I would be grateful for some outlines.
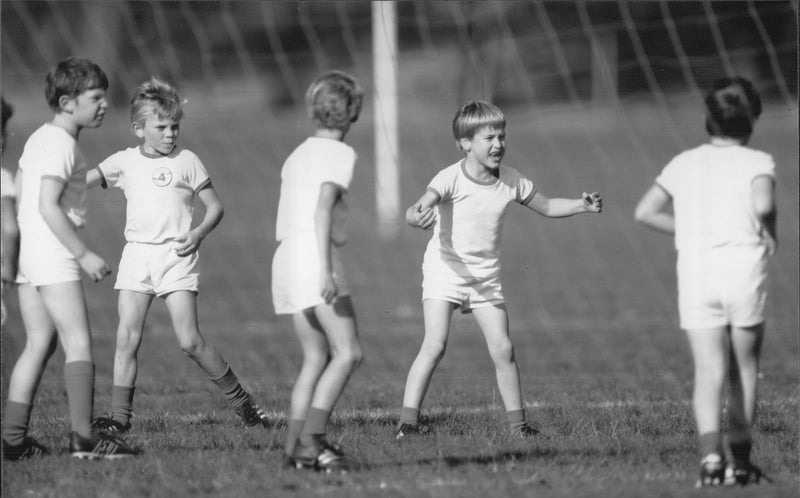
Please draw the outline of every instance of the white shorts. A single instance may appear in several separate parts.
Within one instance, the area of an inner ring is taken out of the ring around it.
[[[500,279],[498,275],[486,278],[478,278],[471,276],[466,277],[443,272],[423,272],[423,286],[422,300],[429,299],[436,299],[451,302],[461,309],[461,313],[467,313],[476,308],[501,305],[505,302]]]
[[[124,246],[119,266],[116,282],[114,288],[118,290],[127,290],[159,296],[163,296],[176,291],[187,291],[198,292],[199,272],[198,265],[199,257],[198,252],[183,257],[178,255],[173,249],[173,241],[160,244],[152,244],[129,242]]]
[[[765,248],[758,246],[744,246],[740,247],[725,247],[706,250],[698,254],[683,254],[679,252],[677,265],[678,283],[678,299],[681,328],[686,330],[724,327],[730,325],[738,327],[748,327],[760,324],[765,320],[764,312],[767,293],[767,256]]]
[[[18,276],[16,280],[18,284],[30,284],[36,287],[81,280],[81,267],[75,258],[70,252],[56,237],[49,229],[33,228],[21,229]]]
[[[272,264],[272,293],[274,309],[276,314],[293,314],[308,308],[325,303],[320,294],[320,265],[319,250],[315,234],[301,234],[282,240],[275,253]],[[337,296],[342,297],[350,294],[350,290],[344,274],[344,268],[341,262],[339,248],[332,246],[331,253],[333,276],[338,292]]]

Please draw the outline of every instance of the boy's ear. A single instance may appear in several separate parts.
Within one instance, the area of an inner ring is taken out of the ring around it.
[[[62,112],[71,113],[74,111],[75,99],[72,98],[66,95],[61,95],[58,100],[59,108]]]
[[[465,152],[469,152],[471,149],[471,140],[467,138],[461,138],[459,141],[460,148]]]
[[[140,124],[136,122],[133,122],[131,126],[132,131],[136,137],[140,138],[144,138],[144,134],[142,128]]]

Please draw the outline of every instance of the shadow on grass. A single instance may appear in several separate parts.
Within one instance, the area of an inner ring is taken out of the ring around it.
[[[502,413],[501,409],[493,409],[489,408],[471,413],[464,413],[463,408],[442,408],[420,415],[419,422],[420,426],[434,426],[471,421],[479,421],[492,420]],[[375,409],[373,410],[364,410],[359,412],[347,411],[335,412],[332,419],[333,425],[346,426],[369,426],[376,425],[395,426],[399,420],[399,410]]]
[[[469,456],[447,455],[440,455],[436,457],[376,463],[353,462],[352,471],[365,471],[383,468],[398,468],[408,466],[443,466],[451,469],[467,465],[501,465],[509,463],[526,461],[532,459],[551,459],[564,453],[552,448],[537,448],[529,450],[505,451],[489,454],[481,454]]]

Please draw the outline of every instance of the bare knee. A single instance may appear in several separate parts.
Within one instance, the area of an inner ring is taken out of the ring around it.
[[[717,385],[721,386],[727,380],[729,373],[725,368],[724,365],[714,362],[710,362],[706,363],[702,362],[696,365],[695,370],[695,383],[697,384],[701,383],[707,385]]]
[[[179,338],[179,346],[184,353],[190,358],[195,359],[200,355],[202,351],[206,346],[205,342],[199,334],[196,334],[192,336]]]
[[[22,354],[35,358],[40,361],[45,362],[53,355],[57,348],[57,341],[55,335],[49,340],[31,340],[30,338],[27,340]]]
[[[74,361],[77,359],[84,359],[91,358],[91,338],[89,334],[63,334],[60,336],[65,355],[69,359],[66,361]]]
[[[321,372],[327,365],[330,361],[330,353],[326,350],[315,350],[311,351],[304,351],[303,360],[303,369],[310,369]]]
[[[128,356],[135,355],[141,342],[142,335],[142,331],[137,328],[124,325],[121,324],[117,329],[116,348],[117,354],[122,354]]]
[[[347,366],[350,371],[355,370],[362,363],[363,357],[363,352],[360,346],[356,344],[339,350],[335,351],[332,359]]]
[[[514,349],[512,344],[509,340],[502,343],[493,345],[490,348],[490,354],[495,365],[504,365],[512,363],[515,361]]]
[[[446,343],[435,341],[423,341],[423,343],[418,356],[420,356],[435,364],[438,364],[444,356],[446,351]]]

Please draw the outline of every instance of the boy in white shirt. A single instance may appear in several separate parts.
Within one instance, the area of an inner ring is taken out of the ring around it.
[[[281,187],[276,226],[276,237],[280,244],[275,253],[272,268],[272,294],[276,314],[291,314],[295,331],[303,351],[303,364],[292,392],[285,450],[285,465],[329,471],[343,469],[345,465],[341,449],[326,440],[327,426],[334,406],[352,373],[361,362],[362,356],[355,315],[340,256],[346,237],[344,225],[347,214],[345,198],[353,176],[356,153],[343,139],[359,115],[364,91],[351,75],[337,71],[323,73],[312,83],[306,93],[307,108],[316,128],[315,133],[296,148],[285,161],[281,173]]]
[[[80,274],[81,269],[97,282],[111,273],[104,260],[86,247],[78,233],[86,220],[86,162],[77,141],[82,128],[98,128],[101,124],[107,107],[106,94],[108,83],[105,73],[97,65],[86,59],[68,58],[53,67],[45,79],[45,96],[54,114],[53,119],[39,128],[29,137],[19,162],[18,180],[20,241],[18,286],[20,309],[26,331],[26,345],[15,365],[10,379],[3,423],[3,458],[17,461],[42,454],[48,451],[27,435],[32,405],[42,372],[56,348],[56,334],[64,350],[66,361],[64,371],[71,426],[69,452],[75,457],[83,459],[118,458],[136,454],[120,439],[91,429],[94,386],[94,365],[92,359],[90,326]]]
[[[706,128],[711,137],[710,142],[683,152],[670,161],[637,205],[635,216],[638,221],[653,229],[674,235],[677,250],[678,300],[681,326],[689,340],[695,368],[693,403],[698,434],[701,460],[699,486],[757,483],[764,475],[749,459],[752,445],[752,427],[755,417],[759,358],[764,332],[768,256],[774,254],[777,246],[775,227],[775,168],[772,155],[745,146],[761,111],[760,97],[750,82],[736,76],[715,81],[706,96]],[[724,446],[720,431],[723,393],[726,377],[730,382],[728,448]],[[726,449],[732,460],[726,464]]]
[[[246,426],[267,425],[267,416],[242,387],[236,376],[221,356],[201,335],[197,321],[198,249],[202,241],[216,226],[223,217],[223,208],[204,166],[195,154],[176,145],[183,111],[178,94],[172,86],[155,77],[136,88],[131,103],[132,130],[143,144],[113,154],[90,172],[87,181],[90,186],[101,183],[103,187],[117,187],[123,190],[127,201],[125,235],[127,243],[122,254],[115,288],[119,291],[119,320],[114,367],[111,410],[108,416],[94,419],[94,426],[111,432],[125,432],[131,428],[132,407],[138,367],[137,356],[148,310],[155,296],[164,298],[181,350],[194,360],[223,392]],[[206,215],[197,227],[191,228],[195,197],[205,204]]]
[[[19,229],[16,217],[16,193],[15,180],[13,174],[3,166],[0,170],[0,275],[0,328],[6,321],[6,308],[3,295],[15,282],[17,271],[19,243]],[[0,99],[2,104],[2,134],[0,138],[0,154],[4,150],[7,132],[7,122],[13,114],[13,109],[4,99]]]
[[[406,221],[410,226],[434,231],[423,260],[423,302],[425,334],[421,348],[409,371],[400,417],[394,437],[399,440],[417,432],[420,408],[434,371],[445,353],[452,311],[457,308],[474,315],[485,337],[496,371],[497,381],[512,435],[523,437],[537,433],[526,423],[518,368],[508,330],[508,319],[500,278],[500,242],[503,223],[509,204],[517,203],[547,217],[564,217],[586,212],[600,213],[602,206],[602,198],[596,193],[577,199],[548,198],[539,192],[533,182],[514,169],[501,164],[506,149],[505,118],[501,110],[486,102],[470,101],[457,111],[452,123],[454,138],[466,157],[436,174],[421,198],[406,210]]]

